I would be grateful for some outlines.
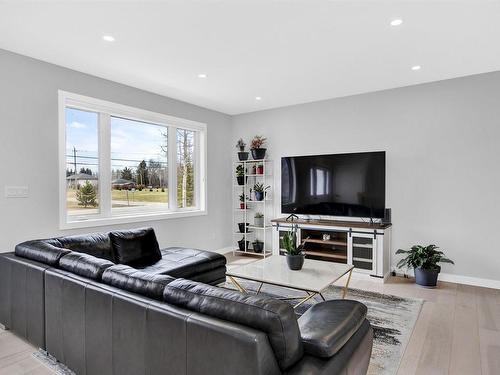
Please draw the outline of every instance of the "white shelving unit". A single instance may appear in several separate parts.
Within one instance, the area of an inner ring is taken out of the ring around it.
[[[273,200],[273,187],[272,160],[263,160],[256,160],[238,161],[233,163],[233,242],[234,248],[233,253],[244,254],[250,254],[264,257],[272,255],[272,227],[270,222],[273,212],[272,198]],[[270,186],[265,191],[264,196],[262,200],[258,200],[254,192],[254,185],[259,182],[265,187]],[[255,225],[255,213],[263,213],[264,226],[259,226]],[[244,171],[243,180],[243,184],[239,185],[237,179],[237,171],[238,166],[242,166]],[[261,252],[256,252],[254,244],[256,240],[261,241],[263,248]],[[239,228],[242,222],[243,233]],[[256,169],[259,166],[263,166],[261,170]],[[248,223],[246,231],[244,223]],[[244,198],[240,202],[240,196]]]

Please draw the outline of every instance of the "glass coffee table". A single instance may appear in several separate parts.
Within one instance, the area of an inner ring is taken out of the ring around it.
[[[344,276],[348,274],[346,283],[343,289],[342,298],[346,297],[353,269],[352,265],[305,259],[303,267],[300,271],[293,271],[288,268],[285,256],[274,255],[260,260],[241,266],[230,269],[226,273],[232,283],[240,292],[247,293],[245,289],[236,279],[255,281],[261,283],[256,294],[260,293],[261,289],[264,284],[268,284],[304,291],[307,295],[303,297],[282,298],[286,300],[300,300],[294,307],[294,309],[318,295],[324,300],[322,293],[326,288],[334,283]]]

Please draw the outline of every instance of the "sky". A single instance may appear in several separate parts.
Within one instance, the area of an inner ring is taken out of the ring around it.
[[[163,134],[167,132],[165,127],[120,118],[111,117],[111,147],[112,169],[122,169],[127,166],[135,169],[140,161],[153,159],[159,161],[166,162],[166,157],[160,146],[166,145],[166,138]],[[71,108],[66,108],[66,150],[68,169],[73,169],[73,147],[76,147],[77,163],[78,172],[82,167],[91,169],[94,173],[98,173],[98,114]]]

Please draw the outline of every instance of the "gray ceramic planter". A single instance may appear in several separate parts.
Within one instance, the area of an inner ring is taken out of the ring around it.
[[[426,287],[436,287],[438,278],[439,271],[438,269],[434,270],[427,269],[415,268],[414,270],[416,282],[419,285]]]
[[[262,217],[255,217],[254,220],[254,226],[259,227],[264,227],[264,218]]]
[[[303,266],[305,257],[305,254],[293,255],[286,254],[286,259],[288,266],[291,270],[301,270]]]

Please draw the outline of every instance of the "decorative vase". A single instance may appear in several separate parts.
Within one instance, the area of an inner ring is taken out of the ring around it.
[[[438,269],[430,269],[414,268],[416,283],[419,285],[426,287],[436,287],[438,278],[438,275],[440,270]]]
[[[238,157],[240,161],[244,161],[248,160],[249,156],[249,154],[250,153],[246,152],[240,151],[242,152],[238,152]]]
[[[264,192],[261,192],[255,191],[255,197],[256,201],[262,201],[264,198]]]
[[[305,255],[303,254],[294,255],[286,254],[286,258],[287,264],[290,270],[301,270],[303,266],[305,257]]]
[[[264,173],[264,167],[262,166],[258,166],[256,169],[256,174],[261,175],[265,174]]]
[[[244,251],[249,248],[249,241],[245,241],[244,239],[238,241],[238,246],[240,251]],[[245,246],[246,244],[246,248]]]
[[[249,223],[238,223],[239,232],[242,233],[246,232],[245,231],[245,227],[249,225]],[[246,230],[248,233],[248,228]]]
[[[260,241],[256,241],[252,243],[254,252],[257,253],[262,253],[263,251],[263,247],[264,243]]]
[[[255,149],[251,149],[252,157],[255,160],[261,160],[265,158],[267,148],[255,148]]]
[[[254,217],[254,226],[259,227],[264,227],[264,217]]]
[[[245,179],[245,177],[243,176],[237,176],[237,181],[238,185],[244,185]]]

